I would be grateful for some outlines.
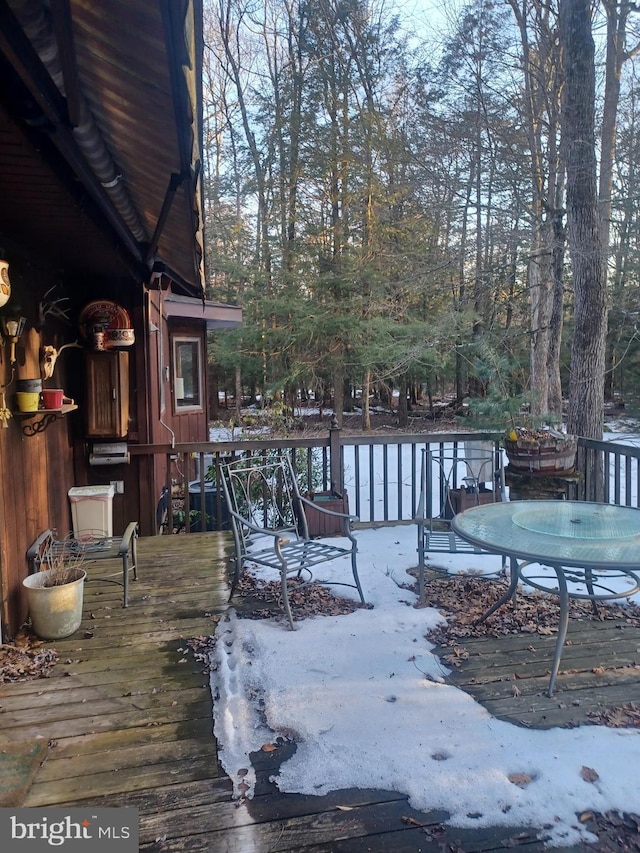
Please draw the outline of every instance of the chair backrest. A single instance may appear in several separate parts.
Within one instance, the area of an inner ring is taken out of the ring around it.
[[[253,528],[257,527],[265,531],[282,531],[298,538],[308,538],[308,529],[296,479],[288,456],[274,456],[271,450],[267,456],[240,458],[221,466],[222,482],[228,507],[231,511],[232,526],[237,545],[241,545],[245,551],[255,537],[259,535]]]
[[[496,464],[496,448],[492,442],[485,441],[465,440],[462,444],[462,464],[464,468],[463,480],[474,480],[479,485],[489,483],[493,485],[495,480]]]

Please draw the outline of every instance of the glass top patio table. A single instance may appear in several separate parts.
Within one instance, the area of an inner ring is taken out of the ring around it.
[[[482,548],[507,555],[552,566],[557,564],[583,568],[640,569],[640,510],[616,505],[574,501],[538,501],[532,500],[487,504],[473,507],[453,517],[452,526],[457,535]]]
[[[511,578],[508,589],[480,620],[484,620],[515,595],[520,578],[530,586],[559,596],[560,610],[558,634],[547,694],[552,696],[568,625],[569,598],[589,599],[597,613],[596,601],[629,597],[640,590],[640,509],[615,505],[574,501],[541,501],[531,500],[487,504],[473,507],[455,516],[450,524],[455,533],[475,546],[510,558]],[[538,564],[552,568],[559,585],[554,589],[546,576],[532,576],[523,570],[533,564]],[[621,577],[625,588],[621,589],[610,584]],[[570,591],[568,583],[579,585]]]

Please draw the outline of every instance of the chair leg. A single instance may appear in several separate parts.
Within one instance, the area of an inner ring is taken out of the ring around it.
[[[131,541],[131,548],[133,567],[133,579],[137,581],[138,577],[137,564],[137,533],[134,534]]]
[[[366,603],[365,600],[360,583],[357,568],[356,556],[357,552],[353,549],[351,553],[352,572],[354,579],[356,587],[360,595],[361,603]]]
[[[122,560],[123,562],[123,607],[128,608],[129,577],[129,568],[128,551],[123,556]]]
[[[281,572],[281,591],[284,608],[291,630],[296,630],[293,619],[288,598],[287,577],[287,572],[283,569]]]
[[[234,569],[233,576],[230,589],[229,600],[231,600],[235,593],[241,577],[243,569],[243,563],[242,559],[236,556],[232,558],[234,561]]]

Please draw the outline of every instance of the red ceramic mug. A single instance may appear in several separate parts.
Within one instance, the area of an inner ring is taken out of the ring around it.
[[[63,389],[46,389],[42,388],[42,395],[43,405],[45,409],[58,409],[62,408],[65,398]]]

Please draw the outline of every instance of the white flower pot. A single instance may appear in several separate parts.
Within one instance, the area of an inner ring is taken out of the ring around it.
[[[36,572],[23,580],[23,585],[26,589],[30,616],[34,632],[42,639],[61,639],[74,633],[80,626],[82,618],[83,595],[86,572],[77,568],[77,579],[61,585],[48,587],[44,586],[51,571]]]

